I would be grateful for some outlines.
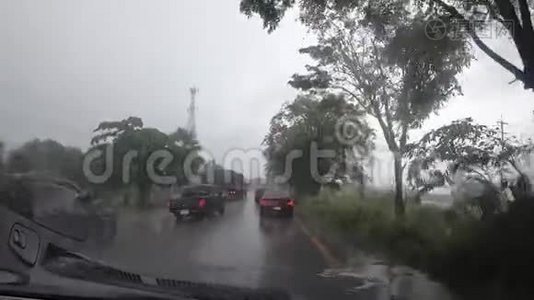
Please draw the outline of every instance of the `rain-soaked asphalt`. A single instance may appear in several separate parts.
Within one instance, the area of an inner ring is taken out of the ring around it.
[[[117,235],[112,243],[90,251],[90,255],[111,265],[129,271],[147,275],[199,282],[207,282],[250,287],[269,287],[282,288],[291,294],[294,299],[390,299],[390,289],[381,282],[372,277],[371,271],[356,276],[350,271],[339,272],[330,270],[324,258],[304,232],[296,220],[277,218],[260,218],[255,203],[249,196],[248,200],[228,202],[225,215],[201,221],[180,223],[176,223],[173,215],[163,208],[141,212],[132,210],[120,212]],[[451,299],[440,286],[425,284],[423,288],[417,288],[411,279],[407,284],[409,299]],[[370,279],[364,283],[370,288],[357,288],[362,286],[362,277]],[[414,290],[422,289],[424,293],[416,296]]]

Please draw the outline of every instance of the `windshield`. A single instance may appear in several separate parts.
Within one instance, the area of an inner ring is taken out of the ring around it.
[[[73,289],[80,296],[92,298],[91,287],[122,286],[159,293],[179,291],[188,297],[208,299],[220,297],[227,288],[278,291],[295,299],[534,299],[534,289],[527,274],[534,266],[534,205],[532,156],[534,149],[534,1],[520,0],[203,0],[101,1],[85,0],[0,0],[0,253],[0,297],[5,278],[25,278],[16,285],[34,292],[36,286]]]
[[[192,188],[187,188],[182,191],[181,195],[185,197],[192,196],[204,196],[214,192],[211,189],[203,187],[190,187]]]

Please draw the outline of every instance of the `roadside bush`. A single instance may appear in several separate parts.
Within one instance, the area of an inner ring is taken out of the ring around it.
[[[319,225],[328,232],[347,237],[350,236],[357,240],[366,239],[371,236],[379,236],[383,234],[382,231],[389,227],[384,225],[388,224],[394,220],[394,216],[386,199],[376,198],[371,201],[364,199],[359,199],[357,195],[349,192],[337,192],[329,190],[315,197],[304,200],[299,210],[308,223],[311,223],[312,226]]]
[[[428,249],[440,249],[444,241],[444,238],[451,229],[449,222],[452,218],[447,216],[443,210],[431,207],[409,206],[405,218],[401,220],[396,219],[394,215],[393,202],[390,195],[376,194],[368,196],[364,199],[359,198],[357,194],[346,192],[340,192],[326,191],[315,197],[304,200],[300,211],[307,223],[320,224],[324,231],[334,234],[340,234],[345,238],[351,238],[362,242],[360,246],[372,250],[382,250],[392,259],[404,260],[410,255],[409,261],[418,262]]]
[[[457,237],[464,232],[456,232],[454,243],[448,247],[448,254],[442,258],[442,268],[447,271],[439,273],[440,277],[444,277],[448,282],[459,289],[472,291],[474,286],[479,287],[478,295],[482,289],[486,294],[485,299],[532,299],[534,294],[532,270],[534,266],[534,198],[527,201],[519,201],[512,204],[508,212],[497,215],[483,222],[479,222],[471,226],[471,236],[461,239]]]
[[[391,196],[380,194],[369,195],[363,200],[356,193],[327,191],[303,201],[299,211],[303,219],[327,241],[333,238],[339,244],[343,241],[345,245],[381,254],[391,262],[406,264],[426,272],[433,277],[449,284],[459,291],[468,294],[473,298],[498,299],[511,299],[512,294],[516,299],[531,299],[532,292],[530,286],[533,276],[529,273],[534,267],[534,200],[519,201],[511,205],[508,212],[496,215],[483,221],[454,210],[428,206],[408,206],[405,217],[397,220],[393,214],[394,209]]]

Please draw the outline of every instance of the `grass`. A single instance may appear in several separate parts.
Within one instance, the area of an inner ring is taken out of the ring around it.
[[[511,295],[515,295],[515,299],[532,299],[532,293],[528,284],[530,275],[518,274],[514,270],[532,270],[534,263],[534,201],[515,204],[507,213],[503,213],[483,222],[458,212],[453,208],[446,209],[430,206],[408,206],[404,218],[395,218],[392,195],[377,193],[367,194],[365,198],[360,198],[357,193],[346,191],[325,191],[317,196],[306,199],[300,203],[299,215],[310,228],[349,260],[351,251],[363,250],[382,257],[392,263],[405,264],[426,272],[433,277],[448,284],[461,293],[483,295],[485,299],[509,299]]]
[[[352,246],[375,252],[377,251],[385,255],[392,261],[398,261],[421,267],[425,266],[435,253],[439,252],[447,242],[453,230],[458,225],[452,212],[430,206],[411,206],[407,208],[406,215],[402,220],[395,218],[391,194],[377,194],[367,195],[365,199],[360,199],[357,194],[350,192],[338,192],[326,191],[316,197],[310,198],[303,202],[300,212],[305,221],[313,227],[321,231],[323,236],[327,235],[350,242]]]

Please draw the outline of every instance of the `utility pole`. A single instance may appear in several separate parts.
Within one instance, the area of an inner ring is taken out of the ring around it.
[[[497,122],[500,127],[501,135],[501,141],[500,139],[501,145],[501,151],[504,151],[505,139],[505,134],[504,127],[509,124],[505,122],[504,121],[501,114],[501,119]],[[504,182],[502,166],[500,166],[499,169],[499,174],[501,182],[501,187],[504,183]]]
[[[501,114],[501,119],[497,122],[500,127],[501,135],[501,146],[504,146],[505,134],[504,127],[507,125],[509,125],[509,123],[503,121],[502,115]]]

